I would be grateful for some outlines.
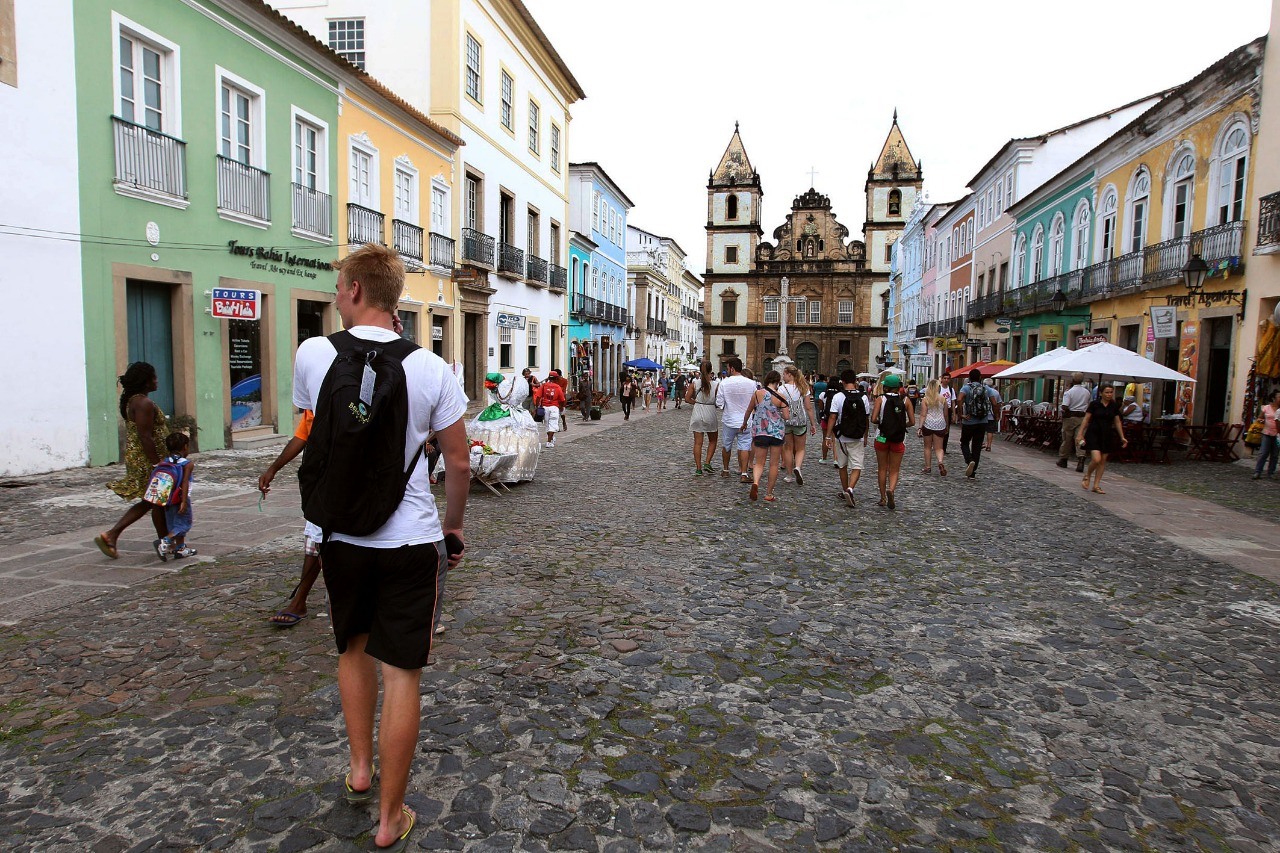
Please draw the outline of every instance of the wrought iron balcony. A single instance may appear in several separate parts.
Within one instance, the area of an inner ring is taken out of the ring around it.
[[[494,267],[495,255],[495,243],[494,238],[478,230],[464,227],[462,231],[462,254],[463,260],[491,269]]]
[[[454,264],[455,244],[451,238],[431,231],[429,237],[430,265],[451,270]]]
[[[413,260],[420,262],[424,261],[424,230],[420,227],[398,219],[393,219],[393,248],[402,255]]]
[[[562,292],[566,290],[568,277],[566,268],[555,264],[550,264],[550,272],[549,285],[551,290]]]
[[[115,146],[115,184],[185,200],[188,194],[185,154],[186,142],[112,115]]]
[[[384,239],[384,215],[380,212],[352,203],[348,203],[348,243],[355,246],[371,243],[385,245]]]
[[[654,318],[646,318],[646,331],[653,333],[657,331],[657,320]]]
[[[327,239],[332,236],[331,223],[331,199],[329,195],[293,182],[292,227],[296,230]]]
[[[218,209],[260,221],[270,221],[270,174],[262,170],[221,155],[216,155]]]
[[[1255,254],[1265,254],[1280,251],[1280,192],[1274,192],[1261,198],[1260,203],[1258,231],[1255,250]]]
[[[526,280],[532,283],[547,284],[548,280],[548,265],[545,259],[530,255],[526,260]]]
[[[498,272],[520,277],[525,274],[524,251],[508,243],[498,243]]]

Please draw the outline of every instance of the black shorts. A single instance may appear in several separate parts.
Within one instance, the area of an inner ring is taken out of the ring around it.
[[[350,638],[367,633],[366,653],[382,662],[403,669],[420,669],[426,665],[430,651],[438,576],[446,558],[443,541],[395,548],[371,548],[331,540],[322,547],[322,567],[329,599],[331,619],[338,653],[345,652]]]
[[[766,435],[756,435],[753,440],[754,445],[757,447],[767,448],[781,446],[784,442],[783,438],[778,438]]]

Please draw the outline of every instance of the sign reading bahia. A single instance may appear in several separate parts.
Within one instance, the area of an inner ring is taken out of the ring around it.
[[[261,292],[257,290],[244,289],[216,288],[212,290],[212,317],[219,319],[260,320]]]

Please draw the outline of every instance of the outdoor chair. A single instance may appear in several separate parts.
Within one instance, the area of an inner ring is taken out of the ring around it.
[[[1243,429],[1243,424],[1228,425],[1224,423],[1215,423],[1206,428],[1191,457],[1204,461],[1233,462],[1240,458],[1235,448]]]

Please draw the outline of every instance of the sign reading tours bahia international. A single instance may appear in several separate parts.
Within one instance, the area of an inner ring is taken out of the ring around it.
[[[212,316],[217,319],[240,320],[260,320],[261,292],[256,290],[234,288],[215,288],[212,292]]]
[[[1171,306],[1151,306],[1151,320],[1155,333],[1155,338],[1173,338],[1177,337],[1176,326],[1176,308]]]
[[[523,315],[501,312],[496,313],[496,324],[498,328],[503,328],[519,330],[524,330],[526,321]]]
[[[318,277],[317,270],[331,269],[331,263],[327,260],[297,255],[287,251],[282,251],[274,247],[240,245],[238,241],[232,240],[228,244],[230,254],[250,258],[250,268],[267,272],[313,279]]]

